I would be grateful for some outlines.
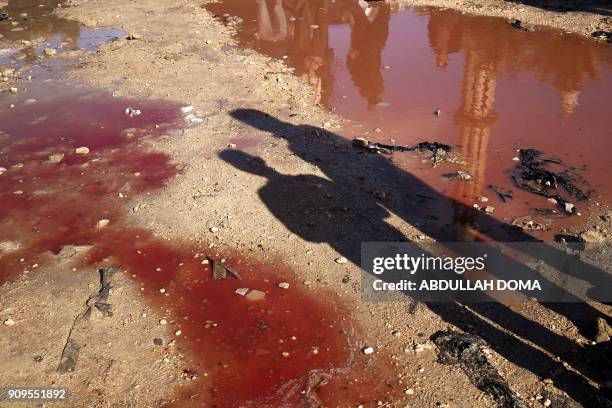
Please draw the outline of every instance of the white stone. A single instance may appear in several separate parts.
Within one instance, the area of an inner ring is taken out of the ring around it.
[[[235,293],[241,296],[245,296],[249,291],[249,289],[247,288],[239,288],[235,290]]]
[[[110,222],[110,220],[106,219],[102,219],[97,222],[96,227],[100,229],[106,227]]]
[[[362,352],[367,355],[374,353],[374,348],[369,346],[364,348],[363,347]]]

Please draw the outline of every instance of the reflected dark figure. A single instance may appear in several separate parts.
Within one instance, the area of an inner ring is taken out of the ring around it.
[[[346,63],[352,79],[363,97],[367,100],[368,109],[373,110],[381,100],[384,90],[384,80],[381,72],[382,66],[382,51],[385,46],[388,37],[391,12],[389,4],[385,3],[374,3],[363,9],[357,0],[353,2],[347,2],[347,9],[350,14],[351,34],[351,41]]]

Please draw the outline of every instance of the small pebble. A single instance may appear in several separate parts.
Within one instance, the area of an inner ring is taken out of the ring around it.
[[[110,220],[106,219],[101,219],[96,223],[96,227],[99,229],[106,227],[110,222]]]
[[[249,289],[247,288],[239,288],[235,290],[235,293],[241,296],[245,296],[249,291]]]
[[[264,299],[266,295],[265,292],[257,290],[251,290],[246,294],[245,298],[252,301],[259,301]]]

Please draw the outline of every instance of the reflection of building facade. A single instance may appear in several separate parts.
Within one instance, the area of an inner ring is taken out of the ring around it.
[[[511,72],[517,68],[533,70],[540,80],[550,82],[560,91],[560,111],[568,118],[578,105],[580,91],[588,79],[597,78],[597,57],[594,53],[594,47],[585,47],[580,40],[558,38],[559,44],[534,43],[540,39],[512,29],[502,35],[493,35],[491,24],[481,18],[465,16],[450,9],[432,13],[428,25],[430,45],[436,55],[436,63],[439,68],[446,68],[449,54],[464,51],[464,73],[462,82],[461,105],[455,116],[455,120],[460,129],[458,145],[467,162],[465,169],[473,178],[468,182],[457,182],[452,193],[453,199],[466,206],[458,205],[456,210],[457,240],[473,240],[477,232],[478,211],[472,209],[473,204],[478,203],[486,182],[487,151],[492,127],[495,121],[494,103],[497,77],[503,72]],[[569,54],[563,55],[555,54],[558,49],[564,49]]]

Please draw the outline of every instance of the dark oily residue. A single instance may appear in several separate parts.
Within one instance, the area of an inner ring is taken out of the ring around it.
[[[566,165],[559,159],[543,158],[542,153],[535,149],[523,149],[519,151],[519,162],[513,170],[511,178],[516,187],[525,191],[555,200],[558,206],[564,213],[571,215],[576,213],[576,208],[569,200],[574,199],[580,201],[587,201],[592,193],[592,190],[583,191],[579,185],[588,187],[587,182],[576,172],[575,168]],[[550,169],[553,165],[560,169],[556,172]],[[564,192],[566,193],[566,198],[561,195]]]
[[[421,142],[413,146],[407,146],[393,145],[371,142],[366,139],[360,138],[353,139],[353,145],[374,153],[391,154],[394,152],[406,152],[410,151],[425,152],[432,152],[431,161],[434,166],[442,162],[457,163],[461,163],[462,161],[459,155],[454,150],[452,146],[438,142],[431,142],[427,141]]]
[[[478,336],[450,331],[441,331],[434,334],[432,338],[438,349],[438,362],[442,364],[451,365],[459,364],[470,380],[477,388],[491,396],[500,408],[524,408],[528,407],[509,386],[506,381],[488,361],[483,349],[486,345],[485,341]]]

